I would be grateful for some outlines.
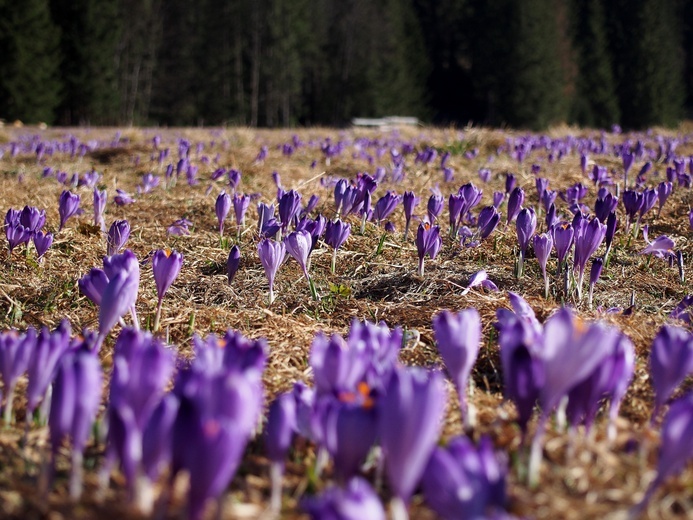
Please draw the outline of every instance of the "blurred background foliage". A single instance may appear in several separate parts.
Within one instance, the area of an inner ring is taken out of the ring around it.
[[[643,128],[654,125],[672,125],[693,115],[693,0],[198,0],[0,0],[0,119],[65,125],[246,125],[250,126],[343,125],[356,116],[410,115],[435,124],[503,125],[538,130],[560,122],[595,127]]]

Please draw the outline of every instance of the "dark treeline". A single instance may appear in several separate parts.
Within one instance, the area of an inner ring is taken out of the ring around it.
[[[540,129],[559,121],[603,128],[618,123],[630,129],[672,124],[693,114],[693,0],[198,0],[0,0],[0,118],[68,125],[86,124],[239,125],[261,126],[342,125],[357,116],[412,115],[432,123],[481,124]]]

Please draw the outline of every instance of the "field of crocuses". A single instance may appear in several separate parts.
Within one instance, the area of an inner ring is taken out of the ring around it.
[[[449,129],[252,131],[247,129],[0,129],[0,188],[5,236],[0,258],[0,368],[3,428],[0,432],[0,516],[28,518],[314,518],[318,519],[641,518],[689,518],[693,509],[693,295],[687,277],[693,231],[693,128],[682,126],[677,131],[603,132],[564,128],[542,135],[474,129]]]

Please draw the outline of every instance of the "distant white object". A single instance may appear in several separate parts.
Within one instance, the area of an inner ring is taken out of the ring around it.
[[[417,117],[390,116],[383,118],[352,118],[352,126],[365,127],[374,127],[378,128],[398,126],[418,126],[420,123]]]

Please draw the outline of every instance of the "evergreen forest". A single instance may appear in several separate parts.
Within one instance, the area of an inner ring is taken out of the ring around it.
[[[670,126],[693,116],[693,0],[198,0],[0,0],[0,119],[64,125],[243,125],[257,127],[345,125],[354,117],[415,116],[428,123],[465,125],[469,123],[539,130],[562,122],[590,127],[636,129],[659,125]]]

